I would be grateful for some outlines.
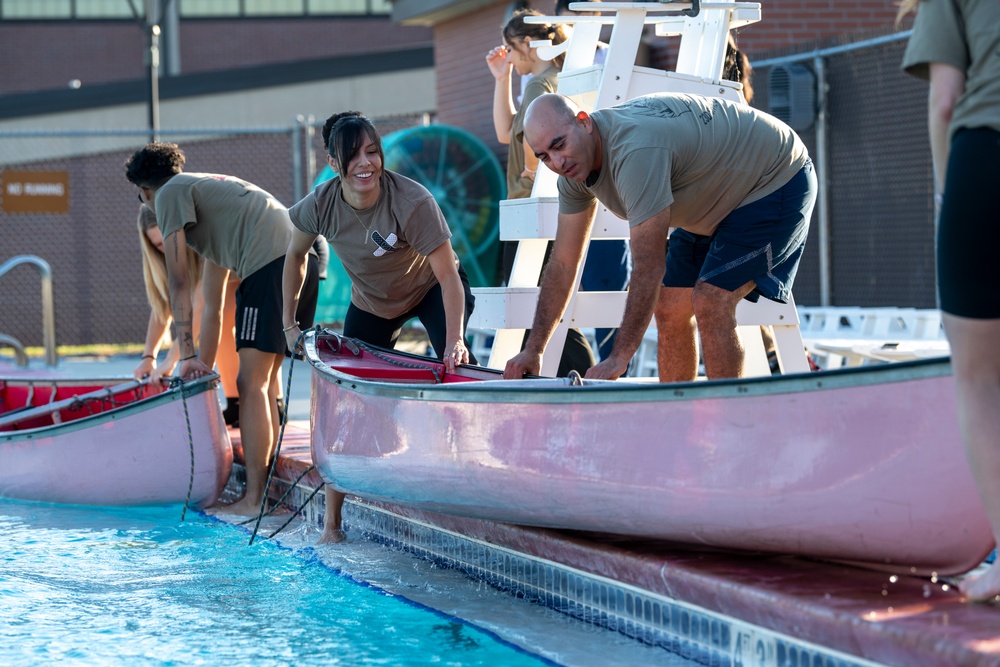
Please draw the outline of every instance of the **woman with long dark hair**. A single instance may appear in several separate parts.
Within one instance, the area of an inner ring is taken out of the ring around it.
[[[469,282],[451,245],[451,233],[436,201],[424,186],[385,168],[381,137],[370,120],[358,112],[350,111],[332,115],[326,122],[322,134],[330,165],[338,176],[322,184],[289,210],[294,230],[285,258],[283,279],[284,327],[289,348],[293,349],[301,332],[295,318],[300,286],[305,274],[306,256],[317,235],[324,235],[352,281],[352,294],[344,324],[343,334],[382,347],[393,348],[404,324],[415,317],[423,324],[435,352],[450,373],[457,364],[476,363],[465,337],[466,325],[475,305]],[[328,488],[324,541],[340,541],[340,517],[343,495]]]

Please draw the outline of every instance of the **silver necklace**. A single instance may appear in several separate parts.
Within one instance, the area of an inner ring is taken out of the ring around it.
[[[367,226],[357,211],[345,198],[344,202],[347,208],[353,213],[355,217],[365,230],[365,244],[368,244],[375,218],[379,209],[381,201],[381,192],[373,208],[370,219],[372,220],[372,224]]]

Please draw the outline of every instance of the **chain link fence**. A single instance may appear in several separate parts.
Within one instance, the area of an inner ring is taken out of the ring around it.
[[[136,188],[125,179],[124,160],[149,141],[148,129],[129,131],[61,131],[0,133],[0,170],[66,172],[68,183],[68,213],[0,213],[0,264],[18,255],[36,255],[52,267],[56,322],[56,340],[59,345],[113,344],[142,342],[150,312],[143,285],[136,219],[139,205]],[[160,129],[159,140],[178,143],[186,153],[185,171],[233,174],[267,190],[288,207],[310,190],[317,173],[327,164],[319,131],[323,122],[307,117],[285,128],[194,130]],[[39,273],[33,266],[16,266],[0,278],[0,333],[13,337],[27,346],[41,346],[43,335]],[[426,114],[373,119],[383,134],[429,122]]]
[[[773,108],[771,77],[781,67],[796,63],[807,68],[816,77],[818,99],[826,95],[825,116],[799,134],[808,146],[828,202],[826,224],[820,224],[820,205],[814,215],[806,250],[795,285],[796,302],[802,305],[935,308],[933,176],[927,126],[927,85],[900,71],[906,33],[878,40],[757,63],[754,69],[754,106],[766,110]],[[825,122],[825,142],[819,139]],[[826,240],[819,238],[826,228]]]

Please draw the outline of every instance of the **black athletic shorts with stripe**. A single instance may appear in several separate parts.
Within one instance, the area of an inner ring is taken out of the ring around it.
[[[247,347],[276,354],[286,354],[287,348],[282,319],[282,279],[285,256],[281,256],[241,281],[236,294],[236,350]],[[306,277],[300,294],[296,319],[303,330],[313,325],[318,297],[318,267],[316,258],[311,252],[308,256]]]

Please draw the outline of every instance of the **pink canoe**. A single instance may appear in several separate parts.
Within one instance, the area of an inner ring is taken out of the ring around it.
[[[856,563],[900,572],[954,574],[976,567],[993,547],[991,532],[959,442],[950,366],[947,359],[748,380],[661,384],[537,379],[503,381],[495,371],[469,366],[447,376],[436,360],[370,348],[332,334],[309,334],[304,343],[312,369],[312,457],[325,481],[340,490],[365,498],[443,513],[509,523],[617,534],[734,549],[782,553]]]
[[[193,508],[211,505],[221,493],[231,472],[232,450],[220,408],[214,379],[199,380],[174,389],[121,379],[101,381],[19,376],[0,379],[0,497],[82,505],[132,505],[188,502]],[[185,411],[190,421],[190,439]]]

